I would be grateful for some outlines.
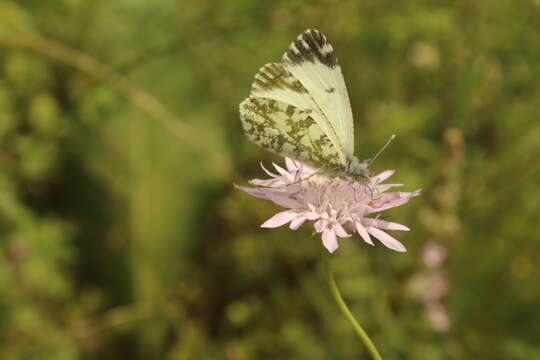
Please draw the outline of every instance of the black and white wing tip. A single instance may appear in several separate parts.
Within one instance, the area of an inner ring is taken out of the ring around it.
[[[317,30],[313,29],[309,29],[301,33],[293,43],[289,47],[282,59],[283,63],[294,65],[300,65],[305,62],[313,63],[318,62],[332,69],[338,65],[338,60],[331,45],[327,41],[327,37]]]

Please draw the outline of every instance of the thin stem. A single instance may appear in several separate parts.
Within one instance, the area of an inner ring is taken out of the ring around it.
[[[352,325],[361,340],[367,348],[371,356],[375,360],[382,360],[382,358],[376,347],[367,334],[357,321],[347,306],[343,299],[335,281],[333,274],[331,270],[329,259],[327,257],[326,262],[326,267],[328,282],[333,296],[340,309],[342,312]]]

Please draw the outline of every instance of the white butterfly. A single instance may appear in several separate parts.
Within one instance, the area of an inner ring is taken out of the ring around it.
[[[254,142],[269,151],[289,157],[332,173],[355,178],[370,178],[366,163],[360,163],[354,155],[354,141],[353,118],[347,91],[341,69],[332,47],[324,35],[317,30],[309,29],[298,36],[283,56],[281,63],[268,63],[259,70],[252,85],[250,96],[240,104],[240,115],[246,135]]]

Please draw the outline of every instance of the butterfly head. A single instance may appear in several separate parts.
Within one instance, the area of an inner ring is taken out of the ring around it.
[[[371,173],[368,168],[369,161],[360,162],[354,155],[347,156],[347,161],[346,165],[343,170],[347,174],[355,179],[360,180],[369,180],[371,176]]]
[[[394,133],[376,154],[373,158],[365,160],[361,162],[353,155],[347,155],[346,165],[343,169],[343,171],[352,177],[358,180],[367,180],[369,183],[371,180],[371,173],[368,168],[368,167],[373,161],[379,157],[379,156],[386,148],[396,137]]]

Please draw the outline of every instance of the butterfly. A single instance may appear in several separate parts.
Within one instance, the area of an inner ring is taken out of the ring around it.
[[[240,116],[245,134],[255,143],[263,148],[276,154],[289,157],[320,169],[326,172],[357,179],[369,179],[370,175],[367,162],[360,162],[354,155],[354,141],[353,116],[345,83],[339,63],[332,47],[328,42],[326,36],[317,30],[309,29],[301,33],[289,47],[279,63],[269,63],[260,68],[252,85],[250,95],[239,106]]]

